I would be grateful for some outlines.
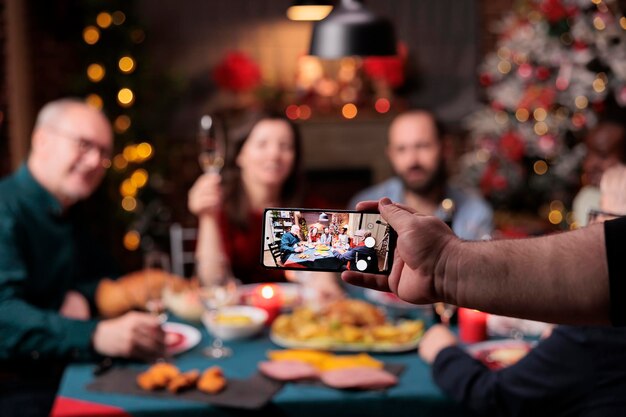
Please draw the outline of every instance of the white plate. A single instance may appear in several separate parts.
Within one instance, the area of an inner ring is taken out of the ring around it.
[[[378,343],[373,345],[362,343],[339,343],[331,341],[300,341],[283,338],[270,331],[270,340],[277,345],[282,347],[294,349],[313,349],[330,351],[335,352],[375,352],[384,353],[382,352],[395,353],[404,352],[416,349],[419,345],[421,337],[402,344]]]
[[[162,327],[165,333],[167,354],[171,356],[179,354],[197,346],[201,339],[201,334],[199,330],[191,326],[181,323],[167,322],[162,325]]]
[[[518,360],[530,351],[534,347],[536,343],[515,339],[503,339],[499,340],[494,340],[476,343],[466,346],[465,349],[470,355],[482,362],[489,367],[493,369],[500,369],[507,366],[509,366],[513,363],[505,363],[492,358],[491,355],[501,350],[506,350],[527,351]]]

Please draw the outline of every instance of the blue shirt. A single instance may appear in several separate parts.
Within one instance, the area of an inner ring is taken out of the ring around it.
[[[291,253],[295,253],[294,245],[301,241],[299,238],[290,232],[287,232],[282,235],[280,248],[282,252],[282,261],[285,262],[288,257]]]
[[[490,206],[478,193],[471,190],[447,186],[445,193],[445,198],[451,198],[455,205],[455,209],[452,220],[452,229],[458,237],[468,240],[478,240],[490,238],[493,228],[493,212]],[[390,179],[366,189],[355,195],[350,202],[350,207],[354,208],[359,201],[372,200],[378,200],[386,196],[395,202],[405,203],[405,191],[404,186],[400,178],[394,177]],[[445,212],[439,207],[434,215],[441,219],[445,219]]]

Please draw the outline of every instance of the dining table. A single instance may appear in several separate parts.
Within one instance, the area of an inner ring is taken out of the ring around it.
[[[250,408],[246,404],[245,393],[237,400],[227,406],[213,404],[208,400],[197,398],[192,399],[162,394],[156,395],[149,392],[124,392],[123,386],[134,385],[131,377],[103,390],[97,388],[99,380],[106,379],[109,372],[131,375],[147,368],[148,364],[125,361],[113,362],[112,368],[100,376],[93,375],[96,367],[93,363],[72,363],[65,371],[51,417],[72,417],[103,416],[119,417],[132,416],[237,416],[259,415],[314,417],[335,415],[348,416],[460,416],[464,415],[462,408],[444,395],[432,380],[430,366],[420,359],[415,349],[407,352],[372,353],[373,357],[400,371],[397,385],[384,390],[340,390],[313,383],[279,383],[263,406]],[[186,323],[200,331],[201,339],[197,345],[169,359],[183,371],[219,366],[228,380],[239,381],[244,389],[248,380],[251,385],[260,376],[257,369],[258,363],[267,359],[267,351],[282,349],[271,341],[268,327],[260,334],[250,339],[224,342],[233,352],[232,356],[214,360],[203,355],[203,349],[211,344],[212,338],[202,324]],[[248,391],[255,392],[254,386],[250,385]]]
[[[319,250],[314,247],[305,246],[303,252],[293,253],[288,257],[284,263],[284,267],[313,269],[336,270],[340,270],[344,262],[334,256],[332,250]]]

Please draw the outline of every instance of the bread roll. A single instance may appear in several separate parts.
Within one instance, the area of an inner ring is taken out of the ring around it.
[[[145,309],[146,303],[149,299],[161,293],[166,285],[171,285],[174,287],[179,287],[182,280],[184,286],[184,279],[161,270],[155,269],[147,269],[128,274],[116,280],[105,279],[101,281],[97,289],[95,298],[96,304],[100,314],[106,318],[117,317],[133,309]]]

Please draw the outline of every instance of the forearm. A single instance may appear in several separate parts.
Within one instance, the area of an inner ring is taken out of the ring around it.
[[[204,216],[199,218],[199,225],[198,238],[196,248],[196,257],[197,273],[200,278],[205,277],[213,277],[220,276],[224,271],[227,261],[221,236],[217,220],[215,216]]]
[[[583,230],[524,240],[508,240],[492,242],[463,242],[449,246],[441,258],[435,285],[445,301],[482,310],[493,313],[560,323],[609,323],[609,300],[608,271],[605,250],[603,225],[596,225]]]
[[[96,320],[74,320],[62,317],[58,313],[39,309],[19,299],[6,299],[0,302],[0,328],[2,332],[0,339],[0,359],[5,360],[37,359],[76,360],[87,360],[94,358],[94,352],[91,345],[91,336],[97,324]]]

